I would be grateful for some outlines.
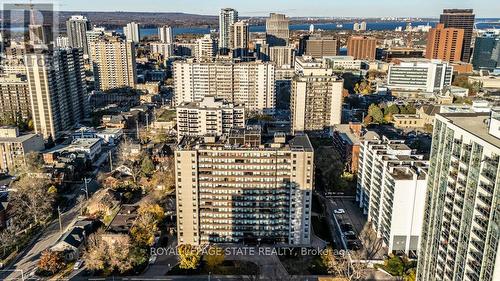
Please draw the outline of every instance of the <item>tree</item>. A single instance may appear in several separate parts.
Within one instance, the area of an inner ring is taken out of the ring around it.
[[[400,106],[399,107],[400,114],[409,114],[408,110],[407,110],[406,106],[402,105]]]
[[[211,246],[209,250],[208,249],[208,253],[205,257],[206,262],[209,269],[213,270],[214,269],[218,266],[223,263],[225,258],[224,251],[222,248],[215,246]]]
[[[141,204],[138,211],[138,216],[131,230],[131,236],[135,239],[133,239],[136,244],[141,247],[152,246],[154,245],[154,241],[155,235],[158,231],[158,225],[163,219],[165,215],[164,209],[157,204],[149,202]]]
[[[198,268],[201,259],[201,255],[199,251],[196,247],[189,244],[182,244],[177,247],[179,263],[180,263],[179,267],[182,269],[194,269]]]
[[[363,123],[366,125],[371,124],[373,121],[373,117],[370,116],[370,115],[366,115],[363,121]]]
[[[383,122],[383,118],[384,116],[382,111],[379,106],[375,105],[376,104],[371,104],[368,109],[368,115],[372,117],[374,122],[378,123],[382,123]]]
[[[416,109],[413,105],[409,104],[407,105],[406,106],[406,110],[408,114],[414,114],[416,113]]]
[[[321,253],[321,260],[323,264],[327,270],[328,273],[335,276],[344,277],[346,274],[346,269],[348,266],[344,257],[338,258],[334,256],[334,254],[333,250],[330,245],[329,247]]]
[[[384,269],[392,275],[398,276],[402,276],[404,272],[404,264],[400,257],[396,256],[392,256],[384,261]]]
[[[9,250],[15,246],[19,238],[18,233],[21,229],[18,223],[12,223],[12,225],[0,231],[0,242],[2,253],[0,256],[5,256]]]
[[[101,236],[103,231],[101,230],[97,232],[92,234],[88,238],[86,243],[86,247],[84,252],[83,257],[86,267],[91,270],[102,270],[105,268],[107,259],[107,251],[108,253],[107,244],[102,240]]]
[[[25,219],[36,224],[43,222],[51,216],[53,212],[53,207],[55,200],[55,194],[48,192],[48,181],[44,179],[35,179],[28,176],[23,176],[21,179],[13,184],[14,193],[13,191],[9,197],[9,204],[12,209],[12,216]]]
[[[399,110],[398,106],[395,104],[391,104],[390,106],[386,107],[384,113],[385,115],[390,114],[394,115],[395,114],[399,114],[400,111]]]
[[[377,233],[373,230],[371,221],[365,224],[365,225],[359,236],[359,238],[361,241],[363,245],[363,249],[364,259],[370,260],[374,258],[381,249],[382,249],[383,245],[382,239],[377,238]]]
[[[393,121],[393,115],[392,113],[388,113],[388,114],[384,116],[384,121],[385,123],[389,123]]]
[[[322,262],[329,274],[330,274],[344,280],[364,280],[364,277],[366,277],[367,267],[365,263],[361,262],[359,257],[359,253],[354,251],[349,251],[342,255],[335,256],[333,250],[329,247],[321,253],[321,258]]]
[[[38,269],[49,274],[50,275],[54,275],[65,267],[65,262],[61,252],[57,252],[49,250],[46,250],[42,252],[41,257],[38,263]]]
[[[121,273],[124,273],[133,269],[134,267],[145,263],[147,259],[147,254],[145,250],[141,248],[132,245],[129,235],[118,235],[109,240],[103,240],[102,235],[103,231],[101,230],[96,233],[91,235],[90,236],[87,242],[85,251],[83,256],[88,269],[93,270],[102,270],[117,271]]]
[[[147,155],[142,159],[141,166],[141,171],[143,175],[148,177],[152,175],[155,169],[154,163],[149,155]]]
[[[415,268],[411,268],[407,270],[404,276],[404,281],[416,281],[416,272]]]

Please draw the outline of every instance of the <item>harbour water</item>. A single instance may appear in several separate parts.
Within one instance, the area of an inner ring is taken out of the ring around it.
[[[367,22],[367,30],[393,30],[399,27],[405,28],[409,22],[394,22],[383,21],[379,22]],[[173,27],[173,35],[186,34],[208,34],[212,28],[208,27]],[[314,24],[316,30],[353,30],[353,23],[342,23],[341,28],[336,21],[331,23],[324,23]],[[476,27],[480,29],[493,28],[500,28],[500,22],[497,18],[490,21],[484,22],[477,22]],[[157,28],[141,28],[141,37],[157,35]],[[309,30],[310,24],[295,24],[290,26],[290,30]],[[258,26],[250,26],[250,32],[265,32],[265,25],[260,25]],[[426,25],[428,24],[433,27],[436,25],[436,22],[411,22],[412,26],[415,27],[421,25]],[[122,33],[122,29],[117,29],[116,32]]]

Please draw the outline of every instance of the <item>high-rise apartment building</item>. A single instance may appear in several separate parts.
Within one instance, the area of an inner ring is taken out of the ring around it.
[[[292,133],[310,131],[321,131],[336,124],[341,123],[343,93],[343,80],[332,74],[332,70],[321,69],[303,72],[295,76],[292,81],[292,90],[290,106],[291,107]]]
[[[427,40],[426,55],[426,59],[437,59],[444,60],[450,62],[457,62],[461,60],[463,39],[464,35],[464,30],[455,28],[444,28],[444,24],[437,24],[436,28],[431,28],[428,34]]]
[[[464,33],[462,45],[462,51],[461,60],[468,63],[470,59],[471,53],[471,47],[472,37],[474,26],[475,16],[472,9],[444,9],[442,14],[440,16],[440,23],[444,25],[445,28],[452,28],[463,29]]]
[[[206,96],[201,102],[193,102],[183,103],[176,108],[177,135],[179,140],[184,136],[206,136],[204,135],[221,136],[224,134],[228,135],[232,129],[243,129],[245,126],[245,111],[244,107],[236,104],[226,102],[221,99],[217,99],[211,96]]]
[[[129,23],[123,27],[123,32],[127,40],[135,43],[139,43],[140,41],[140,31],[139,24],[135,22],[131,22]]]
[[[220,10],[219,17],[219,48],[223,50],[225,53],[230,47],[230,26],[234,24],[234,23],[238,21],[238,13],[236,10],[229,8],[225,8]]]
[[[31,109],[28,82],[26,76],[17,74],[6,75],[0,76],[0,120],[16,120],[19,118],[26,120],[31,116]]]
[[[184,137],[175,151],[175,172],[176,178],[178,243],[198,245],[208,243],[279,243],[293,245],[309,245],[311,241],[311,210],[314,175],[314,154],[312,146],[306,134],[290,138],[280,133],[271,138],[263,138],[260,129],[252,127],[244,130],[234,130],[227,136],[219,137],[192,138]]]
[[[474,47],[474,51],[472,59],[472,63],[475,70],[486,69],[491,71],[496,68],[500,68],[500,35],[488,34],[483,34],[483,35],[476,37],[476,39]]]
[[[273,46],[287,46],[289,42],[289,19],[283,14],[271,13],[269,17],[266,20],[266,38],[267,44],[272,47]]]
[[[69,46],[73,48],[82,48],[85,56],[88,56],[89,53],[87,40],[87,36],[86,32],[90,30],[90,22],[86,17],[79,15],[72,16],[66,21],[67,35],[69,42]]]
[[[85,80],[83,57],[83,49],[58,49],[52,52],[28,54],[25,57],[30,96],[31,112],[36,133],[42,134],[46,140],[51,137],[55,139],[59,138],[64,132],[70,130],[82,121],[88,113],[87,92]]]
[[[330,37],[310,37],[306,42],[306,47],[305,54],[314,58],[321,58],[325,56],[335,56],[339,54],[339,42],[336,38]]]
[[[374,132],[369,131],[364,136],[360,146],[356,200],[364,213],[368,215],[368,220],[377,234],[383,241],[389,253],[403,253],[414,256],[417,254],[423,219],[427,181],[428,161],[424,160],[423,155],[414,154],[411,149],[401,140],[391,140],[384,136],[380,136]]]
[[[451,86],[453,71],[453,67],[447,62],[443,62],[439,60],[413,59],[401,59],[399,64],[391,64],[388,71],[387,86],[393,90],[411,90],[432,93],[437,91],[441,91],[446,87]]]
[[[347,55],[352,56],[356,59],[375,60],[376,54],[376,50],[377,42],[376,38],[374,38],[363,36],[352,36],[348,39],[347,48]]]
[[[29,36],[30,40],[30,44],[34,45],[43,46],[47,46],[53,43],[54,39],[54,35],[53,30],[54,26],[51,24],[30,24],[28,27]]]
[[[150,49],[153,54],[160,54],[162,55],[164,59],[168,58],[172,56],[174,52],[174,44],[173,44],[154,42],[155,43],[150,43]]]
[[[239,62],[239,63],[223,61],[209,62],[196,62],[192,60],[186,61],[178,61],[173,64],[175,100],[177,106],[184,102],[200,101],[206,96],[214,96],[233,103],[244,104],[247,109],[254,111],[273,111],[275,107],[275,68],[274,64],[265,62]]]
[[[135,45],[132,41],[127,41],[120,37],[116,36],[101,36],[98,40],[90,42],[90,51],[94,72],[96,87],[103,91],[115,88],[126,87],[134,88],[136,84],[136,72],[135,49]]]
[[[206,34],[201,38],[196,39],[196,44],[194,57],[195,57],[197,61],[202,62],[212,62],[215,58],[217,55],[218,47],[218,43],[216,39],[217,38],[214,38],[212,34]]]
[[[230,48],[233,53],[233,57],[238,58],[248,56],[248,51],[250,38],[249,27],[248,22],[244,21],[238,21],[230,26]]]
[[[54,44],[56,48],[68,48],[70,47],[69,38],[65,36],[58,36],[56,39],[55,44]]]
[[[172,27],[166,25],[159,28],[158,27],[159,39],[162,43],[170,44],[172,44],[174,43]]]
[[[435,116],[426,202],[416,280],[425,281],[438,280],[491,281],[500,279],[500,227],[500,179],[499,174],[500,138],[500,117],[497,112],[489,113],[440,113]]]
[[[268,47],[266,51],[267,52],[268,60],[274,63],[275,63],[276,67],[279,68],[292,68],[294,64],[295,58],[295,48],[291,46],[275,46],[271,47]]]

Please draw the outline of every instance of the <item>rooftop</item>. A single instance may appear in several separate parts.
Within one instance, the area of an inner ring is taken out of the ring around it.
[[[453,124],[457,126],[483,140],[499,148],[500,148],[500,139],[497,138],[489,134],[489,125],[490,113],[441,113],[439,114],[447,119]]]
[[[196,136],[184,136],[179,143],[176,150],[200,150],[204,149],[219,150],[237,150],[260,151],[272,151],[276,150],[293,151],[302,151],[313,152],[313,147],[307,135],[297,135],[293,137],[286,136],[278,133],[273,137],[266,137],[261,135],[260,131],[245,129],[247,130],[234,131],[228,136],[206,136],[202,137]]]

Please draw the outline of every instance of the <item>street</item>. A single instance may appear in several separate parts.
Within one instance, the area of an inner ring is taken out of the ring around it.
[[[43,251],[53,246],[67,229],[72,226],[77,219],[81,211],[81,207],[82,201],[78,204],[74,205],[67,211],[61,214],[61,222],[63,230],[62,233],[59,228],[59,222],[57,218],[50,223],[36,239],[21,252],[11,265],[5,268],[0,271],[0,280],[22,280],[23,275],[25,280],[30,280],[29,274],[35,270],[40,256]],[[96,182],[91,182],[89,186],[96,186]],[[74,189],[77,192],[82,192],[78,187]],[[79,186],[83,187],[83,183]]]

